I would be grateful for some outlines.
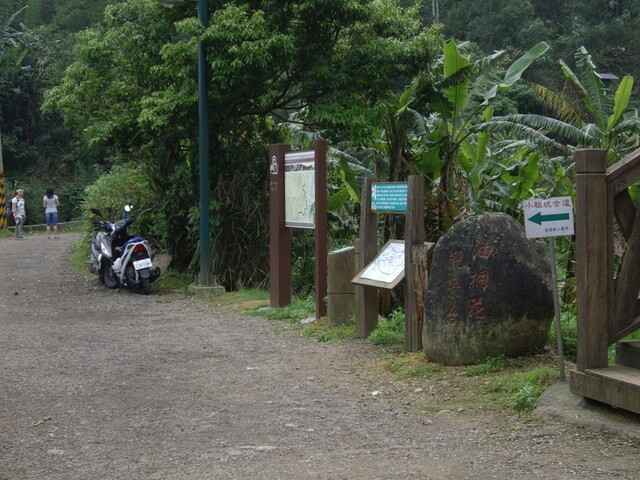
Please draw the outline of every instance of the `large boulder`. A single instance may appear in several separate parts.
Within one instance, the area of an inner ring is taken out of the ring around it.
[[[543,348],[548,338],[549,327],[554,315],[553,296],[549,261],[540,246],[525,237],[524,228],[510,216],[498,213],[471,217],[457,224],[439,240],[434,251],[425,302],[425,319],[423,331],[423,344],[428,360],[451,365],[461,365],[477,363],[496,355],[517,356],[531,354]]]

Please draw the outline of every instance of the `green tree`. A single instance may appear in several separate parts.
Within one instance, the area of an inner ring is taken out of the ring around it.
[[[249,272],[241,268],[247,251],[262,251],[267,209],[266,151],[268,143],[281,141],[283,133],[274,119],[287,119],[290,112],[298,111],[303,122],[324,129],[326,139],[364,131],[371,105],[402,76],[410,77],[429,62],[434,35],[421,27],[417,9],[401,10],[394,1],[336,0],[290,2],[286,1],[260,2],[238,1],[210,6],[209,27],[203,30],[194,16],[193,6],[187,3],[166,11],[154,0],[131,0],[108,6],[102,23],[79,34],[75,52],[77,60],[68,70],[64,82],[49,92],[45,105],[48,110],[62,111],[66,124],[83,133],[89,142],[107,148],[113,161],[135,158],[147,164],[153,189],[164,197],[164,246],[172,248],[179,265],[185,267],[193,256],[198,213],[194,203],[197,175],[197,132],[196,43],[204,41],[209,69],[210,132],[212,185],[211,217],[215,270],[220,281],[232,289],[239,283],[256,284],[266,279],[266,257]]]
[[[50,122],[40,114],[40,104],[43,91],[55,82],[62,70],[61,64],[64,60],[65,38],[49,27],[28,28],[19,22],[20,15],[24,12],[24,8],[15,12],[6,19],[0,19],[0,117],[5,137],[5,159],[10,175],[15,175],[16,170],[23,170],[35,167],[48,167],[51,156],[64,142],[67,137],[56,125],[56,121]],[[47,168],[40,173],[49,172]]]
[[[481,2],[471,1],[450,0],[443,3],[442,10],[445,27],[445,34],[462,40],[471,41],[481,46],[486,53],[501,49],[512,49],[516,51],[524,51],[531,40],[531,29],[537,29],[537,38],[548,38],[546,34],[547,26],[542,22],[537,21],[534,9],[535,2],[528,0],[489,0]]]

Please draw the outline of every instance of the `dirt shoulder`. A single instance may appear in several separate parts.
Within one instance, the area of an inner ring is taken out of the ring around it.
[[[365,342],[322,343],[283,330],[269,320],[241,315],[180,294],[142,296],[100,287],[95,277],[73,270],[67,263],[76,236],[68,234],[57,241],[33,234],[22,242],[0,238],[0,273],[3,279],[0,306],[0,479],[249,479],[387,479],[408,477],[442,479],[530,478],[553,479],[580,477],[592,479],[637,478],[638,441],[601,430],[541,419],[526,419],[496,410],[462,406],[424,411],[421,406],[435,403],[433,396],[463,388],[468,379],[426,378],[397,379],[396,373],[383,368],[384,353]]]

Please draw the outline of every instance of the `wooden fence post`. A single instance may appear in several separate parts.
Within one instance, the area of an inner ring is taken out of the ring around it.
[[[291,152],[291,146],[287,144],[272,144],[269,151],[270,206],[270,238],[269,242],[270,254],[270,307],[284,307],[291,303],[291,258],[292,230],[285,226],[284,158],[286,153]]]
[[[360,232],[357,251],[359,265],[357,270],[360,271],[366,267],[373,259],[376,255],[377,251],[377,214],[371,211],[371,186],[375,179],[371,178],[365,178],[361,199],[361,209]],[[356,335],[360,338],[366,338],[377,326],[378,306],[377,302],[378,292],[377,288],[366,286],[356,285]]]
[[[577,290],[578,335],[577,352],[577,370],[582,373],[586,369],[607,367],[609,325],[611,318],[613,303],[613,199],[609,192],[606,172],[607,166],[606,150],[580,150],[575,153],[576,171],[576,212]]]
[[[354,285],[351,281],[356,273],[354,266],[355,258],[355,251],[354,247],[347,247],[329,253],[327,263],[328,268],[327,289],[327,316],[331,324],[336,325],[343,324],[351,321],[354,317],[354,294],[355,290]]]
[[[422,317],[417,308],[424,303],[418,299],[416,271],[416,265],[413,258],[413,245],[423,245],[425,240],[424,217],[424,183],[421,176],[412,175],[408,177],[408,198],[405,228],[405,280],[406,284],[405,295],[405,349],[409,352],[415,352],[422,349],[422,325],[419,321]]]
[[[316,210],[315,217],[315,254],[316,258],[315,271],[315,288],[316,310],[316,319],[327,316],[327,306],[326,302],[327,288],[327,280],[328,230],[327,207],[326,166],[326,160],[327,146],[325,141],[320,139],[315,141],[314,150],[315,148],[315,206]]]

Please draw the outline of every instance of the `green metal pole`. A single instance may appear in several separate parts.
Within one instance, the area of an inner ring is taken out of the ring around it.
[[[208,97],[206,59],[206,53],[202,40],[198,46],[198,81],[199,103],[199,187],[200,209],[200,263],[199,284],[205,286],[211,285],[210,225],[209,212],[210,195],[209,176],[209,145]],[[208,0],[198,0],[198,18],[204,28],[208,27]]]

